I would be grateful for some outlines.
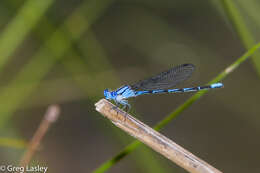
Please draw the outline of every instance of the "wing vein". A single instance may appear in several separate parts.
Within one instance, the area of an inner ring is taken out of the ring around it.
[[[140,81],[132,85],[130,85],[131,88],[135,90],[150,90],[161,89],[165,89],[173,87],[178,84],[188,79],[191,75],[195,68],[196,67],[192,64],[183,64],[174,67],[166,71],[160,73],[150,78],[143,80]]]

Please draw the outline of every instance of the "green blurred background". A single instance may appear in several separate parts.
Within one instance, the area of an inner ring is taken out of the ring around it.
[[[49,104],[59,104],[62,112],[57,122],[49,129],[31,163],[49,167],[49,172],[90,172],[112,157],[133,140],[133,139],[96,112],[94,104],[103,97],[103,89],[108,88],[114,89],[124,84],[134,82],[181,63],[193,63],[197,67],[191,79],[179,87],[202,85],[212,79],[256,43],[259,39],[260,17],[260,1],[229,0],[194,1],[182,0],[142,0],[138,1],[128,0],[68,0],[0,0],[0,7],[0,163],[17,165],[25,150],[24,146],[31,138],[39,125]],[[223,81],[225,88],[211,91],[186,110],[177,118],[162,130],[162,133],[207,162],[224,172],[259,172],[260,120],[259,97],[260,57],[256,53],[253,58],[243,64]],[[132,113],[148,125],[153,126],[189,98],[193,93],[147,96],[130,99],[133,108]],[[141,146],[131,154],[113,166],[108,172],[173,172],[179,173],[187,172],[145,146]]]

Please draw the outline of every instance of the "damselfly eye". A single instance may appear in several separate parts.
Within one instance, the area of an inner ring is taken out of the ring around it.
[[[108,89],[105,89],[104,91],[104,95],[107,99],[108,95],[108,91],[109,93]]]

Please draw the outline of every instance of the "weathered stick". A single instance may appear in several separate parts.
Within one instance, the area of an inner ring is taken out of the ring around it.
[[[118,127],[125,131],[132,136],[136,138],[153,149],[177,164],[186,170],[192,173],[222,173],[218,170],[202,160],[172,141],[156,131],[138,120],[133,117],[127,113],[116,107],[116,106],[104,99],[102,99],[95,104],[96,110],[109,119]]]
[[[60,113],[60,109],[58,105],[53,105],[49,106],[44,116],[42,121],[39,126],[30,142],[30,143],[20,162],[20,166],[24,167],[28,165],[30,162],[33,155],[37,149],[43,137],[46,133],[52,123],[54,123],[57,119]]]

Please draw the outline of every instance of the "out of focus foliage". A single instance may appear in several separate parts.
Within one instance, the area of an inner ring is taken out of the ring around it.
[[[178,64],[193,63],[197,67],[192,79],[180,86],[192,86],[204,84],[233,62],[251,47],[259,41],[260,17],[260,1],[228,0],[197,1],[179,0],[150,1],[80,0],[67,1],[57,0],[1,0],[0,5],[0,145],[0,164],[14,164],[19,162],[25,147],[37,128],[48,105],[55,103],[61,105],[62,115],[56,124],[50,129],[32,163],[48,166],[50,172],[90,172],[119,151],[133,139],[122,132],[98,114],[94,108],[94,103],[103,97],[103,89],[108,88],[116,88],[126,83],[131,83]],[[168,126],[162,132],[179,144],[224,172],[259,172],[257,153],[259,144],[260,125],[259,92],[260,59],[258,51],[250,62],[246,62],[224,81],[225,89],[209,92],[206,96],[184,112]],[[151,126],[155,124],[187,99],[192,94],[178,94],[174,95],[146,96],[130,100],[138,117]],[[171,172],[186,172],[146,147],[140,147],[137,151],[114,166],[110,172]]]

